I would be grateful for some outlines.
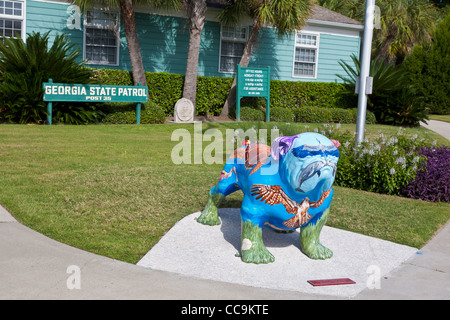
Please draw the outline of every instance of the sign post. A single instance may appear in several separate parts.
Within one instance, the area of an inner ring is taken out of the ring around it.
[[[137,103],[136,108],[136,124],[140,124],[141,110],[141,103]],[[138,86],[141,86],[141,82],[140,83],[139,81]]]
[[[136,123],[140,124],[141,103],[147,102],[148,96],[148,87],[142,86],[139,82],[138,86],[123,86],[84,84],[76,84],[54,83],[50,78],[48,83],[43,83],[44,95],[43,100],[48,102],[47,109],[48,114],[47,119],[48,124],[52,125],[52,102],[130,102],[137,103],[136,110]]]
[[[371,52],[374,24],[375,0],[367,0],[366,3],[365,19],[363,41],[359,82],[360,80],[359,87],[358,103],[355,146],[359,146],[364,139],[367,103],[367,95],[371,93],[370,89],[367,88],[372,86],[370,75]]]
[[[50,100],[47,105],[47,114],[48,112],[47,118],[47,122],[50,126],[52,123],[52,103]],[[49,85],[53,85],[53,80],[51,79],[49,79]],[[45,89],[44,87],[44,91],[45,93]],[[46,101],[45,99],[44,97],[44,101]]]
[[[240,102],[241,98],[246,97],[264,97],[266,100],[266,121],[270,123],[270,67],[262,68],[251,68],[241,67],[238,63],[237,67],[236,108],[236,119],[240,122]]]

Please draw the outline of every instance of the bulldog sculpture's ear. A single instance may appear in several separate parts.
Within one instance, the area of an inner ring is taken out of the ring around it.
[[[282,156],[286,155],[292,146],[294,140],[300,136],[298,135],[294,135],[296,136],[283,137],[279,137],[274,140],[271,147],[271,155],[273,160],[278,161],[281,157]]]
[[[331,139],[331,140],[336,147],[337,148],[339,148],[341,145],[339,141]]]

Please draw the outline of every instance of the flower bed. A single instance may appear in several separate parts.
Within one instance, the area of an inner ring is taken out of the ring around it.
[[[414,180],[411,181],[403,191],[404,195],[411,198],[435,202],[450,202],[450,148],[445,146],[439,147],[432,147],[424,147],[420,148],[418,154],[423,157],[426,157],[427,161],[421,167]]]
[[[417,147],[423,145],[423,141],[417,141],[417,137],[409,138],[403,135],[401,128],[395,137],[387,137],[382,133],[375,139],[371,141],[366,140],[359,146],[355,148],[354,139],[350,139],[341,142],[340,156],[336,180],[336,185],[374,192],[393,195],[400,195],[402,191],[409,183],[415,179],[419,167],[425,160],[425,156],[421,155],[417,152]]]
[[[340,155],[336,177],[335,184],[340,186],[384,194],[395,195],[435,202],[450,202],[450,148],[445,146],[436,147],[436,141],[432,144],[427,143],[416,135],[409,137],[404,134],[404,129],[400,128],[395,136],[387,136],[380,132],[378,136],[370,140],[366,139],[356,148],[355,143],[355,137],[349,132],[343,133],[333,129],[338,125],[323,125],[323,130],[315,129],[315,131],[323,134],[330,138],[340,141],[341,145],[339,149]]]

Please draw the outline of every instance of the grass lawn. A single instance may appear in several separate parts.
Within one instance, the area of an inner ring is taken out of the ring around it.
[[[450,115],[430,115],[429,118],[431,120],[436,120],[440,121],[449,122],[450,124]]]
[[[82,249],[135,264],[178,220],[191,213],[202,210],[207,200],[209,189],[216,183],[223,164],[173,164],[171,160],[171,150],[179,141],[170,141],[174,129],[186,129],[193,134],[193,125],[165,124],[167,125],[66,126],[0,125],[0,203],[25,225],[54,239]],[[356,232],[420,248],[450,217],[450,205],[445,203],[431,203],[335,187],[335,197],[332,204],[332,211],[327,225]],[[437,139],[439,143],[449,143],[433,132],[418,128],[405,130],[409,134],[416,134],[430,141]],[[204,124],[203,129],[216,128],[224,132],[228,128],[251,127],[251,124],[235,123],[214,124]],[[377,135],[380,129],[387,135],[396,133],[399,128],[383,126],[367,126],[367,136]],[[224,202],[223,207],[240,207],[241,192],[232,195]],[[354,125],[343,125],[341,129],[354,130]],[[204,142],[203,147],[207,146],[209,142]]]

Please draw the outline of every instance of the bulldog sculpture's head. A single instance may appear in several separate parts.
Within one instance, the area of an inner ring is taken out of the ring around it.
[[[279,173],[281,178],[288,188],[300,198],[308,198],[315,202],[322,194],[330,189],[334,181],[336,174],[337,163],[339,158],[339,142],[330,139],[318,133],[303,133],[298,135],[287,137],[278,137],[272,144],[272,159],[279,161]]]

